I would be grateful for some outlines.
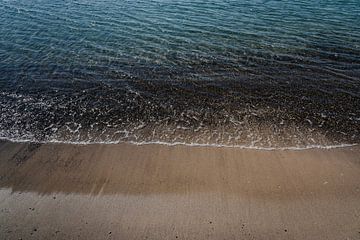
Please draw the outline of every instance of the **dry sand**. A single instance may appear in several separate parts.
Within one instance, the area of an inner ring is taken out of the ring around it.
[[[287,150],[267,151],[226,148],[150,145],[137,146],[129,144],[109,145],[85,145],[11,143],[3,140],[0,144],[0,239],[267,239],[345,239],[360,239],[360,146],[327,150],[319,149],[296,151]]]

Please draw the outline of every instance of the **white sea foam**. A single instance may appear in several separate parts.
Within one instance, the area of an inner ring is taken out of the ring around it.
[[[264,147],[249,145],[232,145],[209,143],[196,143],[174,142],[150,141],[147,142],[143,141],[134,142],[136,141],[120,141],[122,140],[116,141],[62,141],[58,140],[40,141],[35,141],[28,139],[17,139],[4,137],[0,137],[0,140],[2,140],[19,143],[29,143],[52,144],[60,144],[83,145],[94,145],[103,144],[107,145],[122,144],[127,144],[140,145],[138,146],[145,145],[154,145],[177,146],[202,147],[230,148],[248,149],[272,151],[277,150],[293,150],[298,151],[298,150],[321,149],[330,149],[350,147],[356,146],[359,144],[345,144],[323,145],[315,145],[297,146],[275,147]]]

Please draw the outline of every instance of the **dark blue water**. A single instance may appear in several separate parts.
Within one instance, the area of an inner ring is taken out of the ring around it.
[[[305,147],[360,143],[360,0],[339,1],[289,1],[254,0],[244,1],[189,1],[185,0],[127,1],[110,0],[104,1],[69,1],[45,0],[0,1],[0,137],[15,140],[80,142],[119,142],[124,141],[230,145],[257,147]]]

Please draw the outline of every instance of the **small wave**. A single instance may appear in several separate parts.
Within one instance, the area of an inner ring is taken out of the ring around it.
[[[230,148],[248,149],[255,150],[273,151],[278,150],[291,150],[296,151],[314,149],[332,149],[349,147],[353,147],[359,144],[347,144],[325,145],[312,145],[302,146],[274,147],[263,147],[247,145],[232,145],[220,144],[206,143],[202,144],[198,143],[173,142],[152,141],[148,142],[142,141],[137,142],[133,141],[100,141],[96,142],[88,141],[81,141],[77,142],[73,141],[62,141],[58,140],[42,141],[36,141],[28,139],[17,139],[2,137],[0,137],[0,140],[13,142],[18,143],[29,143],[52,144],[59,144],[82,145],[97,145],[101,144],[108,145],[125,144],[129,144],[141,146],[146,145],[154,145],[177,146],[200,147]]]

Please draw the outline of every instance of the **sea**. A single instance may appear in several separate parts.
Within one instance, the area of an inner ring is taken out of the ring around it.
[[[0,138],[13,141],[54,142],[79,144],[110,143],[158,144],[255,148],[264,149],[299,149],[317,147],[327,148],[360,144],[360,0],[137,0],[0,0]]]

